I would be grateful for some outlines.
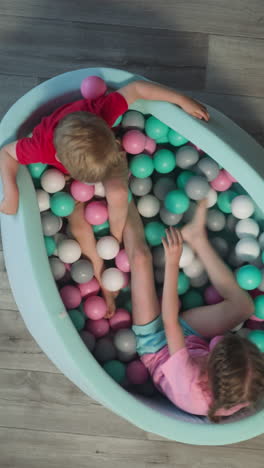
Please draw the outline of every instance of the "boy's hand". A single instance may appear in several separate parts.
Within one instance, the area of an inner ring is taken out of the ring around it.
[[[9,215],[13,215],[17,213],[18,207],[18,197],[13,197],[11,198],[7,198],[3,199],[0,203],[0,213],[6,214]]]
[[[206,121],[208,121],[210,117],[208,112],[205,106],[198,102],[193,99],[186,96],[182,96],[182,100],[180,105],[183,110],[187,113],[199,119],[203,119]]]
[[[166,238],[163,238],[162,241],[163,247],[164,245],[166,263],[168,263],[178,265],[179,263],[180,258],[182,254],[182,249],[183,239],[180,231],[174,228],[175,227],[170,227],[170,228],[166,230]]]

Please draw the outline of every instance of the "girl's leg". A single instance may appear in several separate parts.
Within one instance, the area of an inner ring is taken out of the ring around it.
[[[212,247],[208,240],[205,226],[207,209],[206,208],[206,200],[199,203],[192,221],[182,229],[183,240],[189,243],[202,262],[213,285],[223,298],[222,302],[214,305],[199,307],[185,311],[181,315],[184,320],[203,336],[210,337],[226,332],[248,318],[253,312],[253,304],[249,295],[239,287],[232,273]]]
[[[134,325],[144,325],[154,320],[160,313],[160,308],[156,293],[154,279],[152,263],[152,257],[148,247],[145,242],[143,226],[139,215],[133,202],[129,203],[128,216],[123,234],[124,238],[124,246],[129,258],[131,273],[132,312]]]

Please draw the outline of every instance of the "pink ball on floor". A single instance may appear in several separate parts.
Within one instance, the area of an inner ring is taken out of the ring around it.
[[[81,296],[84,298],[95,295],[97,295],[100,290],[100,286],[99,283],[95,277],[94,277],[89,281],[85,283],[79,284],[78,283],[78,287],[81,293]]]
[[[223,171],[226,175],[229,180],[233,183],[236,183],[237,181],[229,172],[224,169]]]
[[[86,99],[95,99],[101,96],[106,93],[107,87],[105,81],[101,78],[97,76],[89,76],[84,79],[81,84],[81,92],[82,96]]]
[[[108,211],[106,205],[104,201],[93,201],[89,203],[88,203],[85,209],[85,217],[88,222],[93,225],[98,225],[102,224],[107,221],[108,217]]]
[[[145,147],[144,148],[144,152],[149,153],[147,154],[152,155],[156,150],[156,145],[157,147],[155,140],[149,137],[146,137]]]
[[[132,323],[132,319],[130,314],[127,310],[122,308],[118,308],[115,313],[113,317],[109,319],[109,322],[112,329],[116,331],[117,330],[124,328],[130,328]]]
[[[86,316],[92,320],[98,320],[102,319],[105,315],[107,311],[107,306],[105,301],[102,297],[98,296],[89,296],[85,301],[83,305],[84,312]]]
[[[123,250],[120,250],[115,259],[115,263],[117,268],[118,268],[123,272],[128,272],[130,271],[130,267],[128,257],[126,252],[125,249],[121,249]]]
[[[143,363],[139,360],[134,360],[127,365],[126,373],[127,377],[132,384],[137,384],[135,385],[144,384],[148,379],[148,372],[146,368]]]
[[[65,285],[67,286],[63,286],[60,290],[60,295],[62,300],[64,304],[67,309],[74,309],[80,305],[81,301],[81,295],[80,291],[77,287],[70,285]]]
[[[109,323],[110,322],[106,319],[102,318],[103,319],[95,320],[88,320],[86,324],[85,329],[91,333],[97,338],[103,337],[104,336],[108,333],[110,328]]]
[[[145,147],[146,139],[146,137],[141,131],[137,130],[128,130],[124,135],[122,139],[122,145],[125,151],[131,154],[138,154],[142,153]]]
[[[211,187],[215,190],[218,191],[224,191],[228,190],[231,186],[232,185],[232,181],[228,177],[225,170],[220,170],[218,175],[214,180],[210,182]]]
[[[206,288],[204,292],[204,298],[205,302],[207,305],[211,305],[219,303],[223,301],[223,299],[219,294],[217,290],[211,285]]]
[[[71,194],[75,200],[82,202],[84,202],[88,201],[93,198],[95,189],[93,185],[89,185],[81,182],[77,180],[74,180],[71,185],[70,190]]]

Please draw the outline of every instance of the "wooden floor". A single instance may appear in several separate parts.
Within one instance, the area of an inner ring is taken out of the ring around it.
[[[24,93],[44,79],[69,70],[90,66],[110,66],[123,68],[186,91],[223,111],[264,144],[264,0],[132,0],[55,0],[0,0],[0,116]],[[101,468],[105,466],[118,468],[177,467],[213,468],[264,467],[264,436],[241,444],[218,448],[188,446],[163,440],[136,428],[108,411],[82,393],[60,373],[41,351],[26,329],[11,294],[4,266],[2,251],[0,249],[0,468]]]

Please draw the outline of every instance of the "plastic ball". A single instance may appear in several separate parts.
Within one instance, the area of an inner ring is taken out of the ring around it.
[[[55,215],[64,217],[68,216],[74,211],[75,205],[74,198],[73,200],[72,196],[67,193],[63,192],[59,192],[52,195],[52,196],[50,200],[50,206],[51,210]]]
[[[129,153],[134,155],[142,153],[144,150],[146,142],[146,136],[139,130],[134,129],[136,130],[130,130],[125,133],[122,139],[122,145],[125,151]]]
[[[156,216],[158,214],[160,207],[160,203],[158,199],[153,195],[148,194],[140,198],[137,204],[137,207],[138,211],[141,215],[142,216],[147,218]]]
[[[80,332],[84,327],[85,323],[85,319],[82,313],[77,309],[72,309],[67,311],[77,331]]]
[[[226,221],[225,217],[223,213],[216,209],[210,209],[207,214],[207,221],[206,223],[209,230],[216,232],[223,230],[225,226]]]
[[[120,125],[122,121],[122,115],[120,115],[116,120],[112,126],[112,127],[116,127]]]
[[[180,189],[184,190],[186,185],[190,178],[192,178],[195,174],[192,172],[188,170],[184,170],[178,175],[177,180],[177,187]]]
[[[254,307],[255,305],[254,315],[255,315],[259,318],[263,320],[264,320],[264,296],[263,294],[258,296],[254,299]]]
[[[60,294],[62,301],[67,309],[74,309],[78,307],[79,307],[82,298],[79,290],[77,287],[70,285],[65,285],[67,286],[63,286],[60,290]]]
[[[91,280],[83,283],[80,283],[79,282],[78,287],[81,293],[82,298],[86,298],[93,295],[93,296],[98,294],[100,290],[100,285],[98,281],[94,276]]]
[[[236,271],[236,279],[238,283],[241,288],[247,290],[251,290],[257,288],[260,284],[262,280],[262,275],[260,270],[256,267],[252,265],[245,265],[241,267]]]
[[[194,253],[190,246],[184,242],[183,241],[183,245],[182,254],[180,258],[179,265],[180,268],[184,268],[190,265],[192,262],[194,258]]]
[[[27,165],[27,167],[33,179],[39,179],[47,167],[48,166],[47,164],[39,163],[35,163]]]
[[[155,246],[159,245],[162,243],[162,239],[165,235],[165,226],[161,223],[157,221],[153,221],[148,223],[145,225],[145,237],[150,246]]]
[[[155,140],[157,144],[167,144],[168,142],[168,134],[167,134],[162,137],[158,138]]]
[[[130,266],[128,256],[125,250],[126,249],[121,249],[117,255],[115,259],[115,263],[117,268],[123,272],[126,273],[130,272]]]
[[[154,185],[153,190],[154,194],[159,200],[163,201],[168,193],[176,188],[176,187],[175,183],[173,179],[169,177],[160,177],[156,183]]]
[[[50,212],[43,212],[41,215],[41,221],[43,233],[46,236],[53,236],[61,229],[62,225],[61,219],[52,213]]]
[[[104,186],[102,182],[98,182],[94,184],[94,196],[104,198],[105,196],[105,190]]]
[[[100,225],[106,222],[108,218],[108,211],[106,205],[103,201],[93,201],[88,203],[86,207],[84,212],[85,218],[90,224],[95,225]]]
[[[154,274],[155,282],[158,284],[163,284],[164,282],[164,278],[165,272],[164,268],[157,268],[154,270]]]
[[[103,367],[107,374],[115,380],[119,384],[123,382],[125,378],[126,372],[126,368],[124,364],[117,360],[113,360],[106,362],[103,366]]]
[[[144,178],[149,177],[152,173],[154,169],[153,161],[151,157],[145,154],[139,154],[131,159],[129,166],[132,175],[138,178]]]
[[[65,178],[63,173],[57,169],[47,169],[42,175],[40,180],[42,188],[47,192],[50,193],[55,193],[60,191],[64,188],[65,184]]]
[[[154,139],[150,138],[151,137],[146,137],[146,144],[145,142],[144,152],[150,155],[151,155],[156,151],[156,147],[157,145]]]
[[[188,278],[192,278],[200,276],[204,270],[204,266],[201,261],[198,257],[194,257],[191,263],[182,269]]]
[[[58,258],[65,263],[70,263],[70,264],[75,262],[80,259],[81,254],[81,250],[80,246],[78,242],[72,239],[67,239],[62,241],[58,244],[57,248]]]
[[[231,187],[232,183],[232,182],[227,176],[224,170],[220,170],[220,171],[216,178],[211,182],[211,186],[214,190],[222,192],[227,190]]]
[[[186,293],[190,286],[190,281],[189,279],[185,273],[180,271],[178,277],[178,284],[177,288],[178,290],[178,294],[181,295]]]
[[[56,247],[56,243],[54,238],[49,236],[44,236],[44,241],[46,249],[47,255],[50,256],[54,254]]]
[[[223,301],[223,299],[215,288],[215,287],[211,285],[207,287],[204,292],[204,298],[205,302],[207,305],[211,305],[219,303]]]
[[[164,268],[165,264],[165,254],[163,245],[159,245],[159,246],[153,248],[152,252],[152,256],[153,262],[154,267],[159,268]]]
[[[89,332],[85,330],[82,330],[80,333],[81,338],[84,343],[91,353],[94,350],[96,341],[94,336]]]
[[[176,147],[180,146],[188,142],[188,140],[183,136],[176,131],[172,129],[169,129],[168,134],[168,140],[170,144]]]
[[[112,341],[111,338],[106,336],[107,337],[100,338],[96,343],[94,351],[94,356],[97,360],[101,362],[105,362],[110,361],[116,358],[116,351]]]
[[[136,337],[134,332],[130,329],[120,329],[115,333],[114,338],[114,344],[117,350],[126,353],[135,353],[136,351]]]
[[[89,76],[85,78],[84,78],[81,83],[81,93],[84,98],[87,99],[91,100],[96,99],[101,96],[105,94],[107,90],[107,86],[104,80],[98,76]]]
[[[103,318],[106,314],[107,310],[107,305],[105,301],[102,297],[98,296],[91,296],[86,298],[83,305],[84,314],[89,318],[92,320],[99,320]]]
[[[260,330],[253,330],[247,335],[247,339],[248,339],[257,346],[262,353],[264,352],[264,331]]]
[[[104,223],[97,225],[93,225],[92,227],[93,231],[96,236],[96,237],[100,237],[108,235],[110,231],[110,226],[108,221],[105,221]]]
[[[152,185],[152,181],[150,177],[142,178],[137,178],[132,176],[130,180],[130,189],[133,194],[137,196],[142,196],[146,195],[151,191]]]
[[[70,186],[70,190],[71,194],[75,200],[82,202],[86,202],[93,198],[95,190],[94,185],[92,185],[80,182],[81,181],[74,180]]]
[[[236,218],[231,214],[229,214],[226,219],[226,229],[231,232],[234,232],[235,230],[236,225],[238,221],[237,218]]]
[[[117,331],[117,330],[131,327],[132,321],[131,315],[127,310],[122,308],[118,308],[115,313],[114,316],[109,319],[110,326],[112,330]]]
[[[201,274],[195,277],[190,278],[190,285],[194,288],[200,288],[204,286],[208,283],[208,276],[205,270],[203,270]]]
[[[260,248],[258,243],[256,239],[252,236],[241,238],[235,247],[235,252],[238,258],[239,258],[244,261],[250,262],[258,257],[260,252]]]
[[[164,207],[162,207],[160,211],[160,218],[163,223],[169,226],[174,226],[178,224],[182,218],[182,214],[175,214],[169,211]]]
[[[208,193],[206,197],[207,201],[207,208],[210,208],[216,204],[218,196],[216,191],[214,189],[210,188]]]
[[[256,238],[259,234],[259,225],[254,219],[248,218],[238,221],[235,227],[235,231],[237,236],[241,239],[245,237],[252,236]],[[261,246],[259,242],[260,248]]]
[[[39,211],[42,212],[48,210],[50,207],[50,198],[49,194],[46,191],[39,189],[35,191],[37,192],[36,193],[39,209]]]
[[[168,173],[172,171],[173,171],[176,166],[176,161],[175,156],[172,151],[171,151],[167,149],[159,149],[154,155],[154,167],[157,172],[164,174]]]
[[[103,319],[95,320],[89,320],[87,321],[85,326],[86,330],[93,334],[96,337],[94,338],[99,338],[104,336],[108,334],[110,329],[109,322],[107,319],[101,318]]]
[[[165,208],[175,214],[181,214],[188,210],[190,202],[189,199],[183,190],[172,190],[166,195],[164,205],[165,203]]]
[[[145,125],[145,119],[143,114],[139,112],[134,110],[130,110],[125,113],[122,119],[121,127],[126,128],[137,128],[143,130]]]
[[[182,306],[183,310],[186,310],[202,306],[204,303],[202,295],[197,291],[193,289],[190,289],[186,294],[181,297],[182,302]]]
[[[225,170],[223,170],[227,178],[232,182],[236,183],[237,181],[229,172],[224,169]]]
[[[150,116],[145,122],[145,131],[147,135],[148,136],[156,140],[161,138],[167,136],[168,130],[168,129],[167,125],[153,116]]]
[[[200,200],[204,199],[208,195],[210,188],[210,187],[207,181],[204,177],[200,176],[192,176],[187,182],[185,186],[185,191],[189,198],[193,200]]]
[[[71,269],[71,276],[74,281],[79,284],[86,283],[90,281],[93,277],[94,273],[92,263],[88,260],[82,259],[72,264]]]
[[[220,210],[225,213],[228,214],[232,213],[231,212],[231,205],[232,201],[237,195],[237,193],[231,190],[227,190],[219,194],[217,200],[217,204]]]
[[[59,259],[55,257],[53,257],[49,259],[49,262],[50,266],[54,279],[57,281],[63,278],[66,272],[66,268],[63,262]]]
[[[147,382],[148,378],[148,373],[147,369],[144,365],[140,360],[136,360],[131,362],[127,365],[126,374],[126,375],[131,384],[137,385],[141,385]]]
[[[225,257],[226,257],[229,251],[229,246],[227,241],[222,237],[214,237],[210,239],[210,241],[212,245],[219,255],[224,258]]]
[[[112,236],[105,236],[100,238],[101,239],[97,241],[96,248],[99,257],[105,260],[110,260],[114,258],[115,258],[119,251],[119,244],[117,240]]]
[[[208,181],[211,181],[215,179],[218,175],[220,170],[218,165],[211,157],[207,156],[198,161],[197,166],[197,167],[202,174],[206,177]]]
[[[250,217],[254,212],[254,205],[250,197],[246,195],[239,195],[232,200],[231,207],[232,212],[233,216],[234,216],[239,219],[245,219]]]
[[[123,286],[124,282],[124,276],[122,272],[119,269],[115,268],[109,268],[103,271],[101,278],[102,284],[105,289],[109,291],[116,291],[120,290]]]
[[[180,148],[178,150],[176,154],[176,160],[177,166],[183,169],[186,169],[196,164],[199,159],[199,154],[197,150],[191,146],[187,145]]]

